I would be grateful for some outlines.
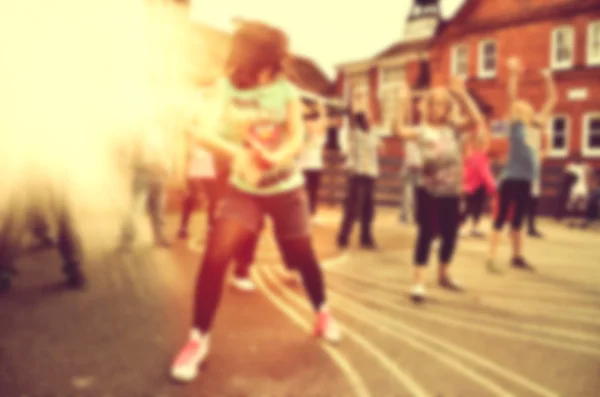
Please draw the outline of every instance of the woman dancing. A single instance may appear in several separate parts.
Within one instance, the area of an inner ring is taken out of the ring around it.
[[[404,124],[413,96],[405,83],[400,90],[397,133],[404,139],[417,142],[421,150],[423,161],[423,171],[420,183],[423,187],[419,192],[417,211],[418,231],[415,254],[415,263],[414,284],[410,292],[413,301],[420,302],[425,298],[425,270],[434,238],[439,234],[442,241],[439,256],[439,286],[454,291],[461,291],[462,287],[449,275],[449,269],[455,248],[459,225],[459,203],[463,188],[462,181],[462,158],[457,133],[466,129],[471,123],[460,116],[455,105],[454,97],[466,107],[478,131],[485,131],[484,119],[468,92],[462,80],[454,79],[450,88],[436,88],[427,93],[422,108],[423,113],[421,126],[411,127]]]
[[[508,63],[510,73],[509,80],[509,114],[510,120],[508,161],[503,172],[500,188],[498,209],[494,223],[494,229],[490,243],[489,257],[487,263],[488,271],[495,273],[500,273],[496,263],[497,250],[500,240],[501,230],[508,217],[509,209],[513,206],[514,210],[512,221],[512,266],[519,269],[533,270],[532,266],[524,259],[522,252],[522,242],[521,227],[525,210],[530,201],[532,182],[538,173],[536,167],[538,163],[533,150],[527,143],[526,136],[531,129],[542,128],[546,123],[556,104],[557,99],[556,90],[551,73],[547,70],[541,71],[548,89],[548,98],[540,113],[536,115],[534,108],[528,102],[518,99],[516,94],[519,75],[522,67],[517,59],[511,58]]]
[[[196,286],[194,317],[188,341],[174,360],[171,370],[172,378],[181,381],[190,381],[196,377],[199,365],[208,356],[210,331],[221,296],[222,287],[228,263],[250,235],[258,233],[262,226],[264,215],[270,216],[274,226],[275,234],[284,261],[299,271],[316,314],[315,335],[330,341],[340,341],[340,331],[327,308],[323,278],[312,244],[310,233],[310,216],[303,177],[295,159],[303,144],[303,132],[301,106],[294,88],[282,75],[283,64],[288,54],[288,39],[281,30],[257,22],[241,23],[233,36],[231,52],[228,61],[228,77],[219,81],[217,97],[221,104],[221,110],[214,121],[215,126],[206,125],[199,131],[198,140],[215,154],[231,160],[230,188],[219,204],[214,225],[209,236]]]
[[[356,218],[360,217],[361,226],[360,241],[362,247],[368,249],[376,248],[372,230],[372,225],[375,213],[374,197],[375,185],[379,170],[379,161],[378,152],[380,145],[379,137],[372,127],[373,119],[370,110],[369,101],[365,94],[356,92],[351,95],[349,140],[348,161],[348,171],[347,190],[343,216],[337,240],[338,246],[341,250],[347,248],[350,234]]]

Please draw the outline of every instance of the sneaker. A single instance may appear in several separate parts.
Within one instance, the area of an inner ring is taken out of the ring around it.
[[[416,284],[411,288],[410,292],[410,296],[412,300],[416,303],[424,302],[426,293],[425,288],[423,284]]]
[[[523,270],[535,271],[535,268],[530,264],[523,258],[521,257],[516,257],[518,258],[513,258],[512,262],[512,266],[515,268]]]
[[[318,226],[323,225],[324,225],[325,221],[324,223],[323,219],[316,215],[311,218],[311,223]]]
[[[248,277],[234,277],[232,281],[232,285],[237,289],[240,291],[245,292],[252,292],[256,290],[256,287],[253,281]]]
[[[445,289],[456,292],[460,292],[464,291],[464,289],[462,285],[451,278],[446,276],[439,279],[439,286]]]
[[[346,250],[348,247],[348,242],[346,239],[338,238],[337,243],[338,248],[341,250]]]
[[[536,230],[530,230],[529,229],[528,234],[530,237],[539,238],[543,238],[543,234]]]
[[[361,242],[361,246],[363,249],[370,250],[377,250],[378,247],[376,243],[372,240],[366,240],[368,241]]]
[[[341,339],[341,332],[337,323],[333,318],[329,311],[325,310],[321,310],[317,315],[317,318],[314,330],[314,337],[321,337],[326,340],[333,343],[338,343]]]
[[[475,229],[471,231],[470,236],[476,238],[484,238],[486,237],[485,233],[484,233],[479,230]]]
[[[197,377],[199,367],[207,357],[209,349],[209,340],[208,336],[202,336],[198,330],[192,330],[188,341],[185,346],[181,349],[174,361],[171,368],[171,377],[175,380],[181,382],[189,382]]]
[[[493,260],[489,259],[486,263],[486,267],[489,273],[500,275],[498,274],[502,274],[502,272]]]

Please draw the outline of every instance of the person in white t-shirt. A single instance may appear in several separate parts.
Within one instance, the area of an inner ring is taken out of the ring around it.
[[[323,146],[325,142],[325,135],[327,124],[327,111],[324,104],[320,104],[316,113],[305,115],[306,139],[305,147],[299,158],[299,161],[304,173],[306,190],[308,195],[310,212],[312,216],[313,222],[318,222],[317,213],[318,194],[323,167]]]
[[[588,165],[580,159],[567,165],[567,172],[575,176],[575,180],[570,190],[567,206],[567,210],[570,212],[577,211],[582,211],[585,209],[588,199],[589,192],[588,177],[590,173],[590,169]]]

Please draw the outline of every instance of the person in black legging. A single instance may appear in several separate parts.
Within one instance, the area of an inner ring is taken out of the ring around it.
[[[455,249],[459,226],[460,216],[459,212],[460,198],[463,190],[462,175],[462,155],[457,133],[464,130],[474,121],[477,133],[487,133],[483,117],[472,99],[469,95],[463,81],[457,78],[453,81],[450,89],[438,87],[428,92],[421,106],[422,116],[421,126],[413,127],[405,125],[406,116],[410,111],[412,96],[408,87],[405,83],[400,91],[397,132],[402,139],[411,139],[419,144],[423,161],[423,168],[417,200],[418,204],[417,209],[418,235],[415,248],[414,284],[410,291],[411,298],[418,303],[425,298],[425,269],[428,263],[432,242],[438,235],[441,239],[439,258],[439,286],[454,291],[462,291],[462,286],[450,276],[449,270]],[[464,119],[457,112],[455,99],[469,110],[470,120]]]
[[[558,195],[556,200],[555,219],[559,222],[563,220],[565,215],[567,211],[567,206],[572,188],[575,184],[577,182],[578,176],[574,171],[571,165],[576,163],[580,163],[581,159],[579,155],[571,156],[571,160],[567,165],[564,171]]]
[[[215,223],[211,228],[197,279],[194,297],[193,321],[187,342],[176,356],[171,368],[171,376],[178,381],[190,381],[197,376],[199,366],[208,356],[211,330],[217,312],[228,265],[247,239],[261,230],[266,215],[273,221],[275,235],[284,261],[301,273],[304,286],[316,316],[314,335],[333,342],[341,340],[340,331],[327,306],[323,275],[311,241],[309,208],[302,173],[296,161],[303,144],[303,131],[301,105],[295,89],[282,74],[288,55],[288,43],[286,35],[278,29],[256,22],[243,22],[233,35],[227,68],[227,77],[216,83],[216,100],[220,107],[214,125],[197,129],[197,140],[215,154],[231,162],[231,175],[227,192],[218,204]]]
[[[515,208],[512,220],[512,267],[519,269],[533,270],[533,267],[523,258],[521,228],[524,215],[530,200],[532,182],[538,173],[536,155],[527,142],[526,135],[530,129],[539,129],[545,125],[557,102],[557,93],[550,71],[545,70],[541,72],[546,82],[548,93],[548,98],[540,113],[536,114],[534,109],[528,102],[517,99],[517,86],[521,65],[517,59],[512,58],[507,62],[510,70],[509,83],[509,109],[510,115],[509,146],[508,160],[505,166],[499,191],[499,199],[498,210],[494,222],[494,229],[491,240],[487,267],[490,272],[499,273],[500,271],[495,262],[501,235],[501,230],[507,220],[510,208]]]
[[[343,216],[337,240],[338,248],[343,249],[347,248],[349,236],[355,221],[359,217],[361,226],[360,231],[360,242],[362,247],[368,249],[375,249],[376,245],[373,234],[372,225],[375,214],[374,192],[376,180],[379,173],[379,158],[378,154],[380,143],[379,138],[372,128],[373,119],[366,95],[362,93],[351,93],[350,126],[348,138],[349,148],[347,156],[348,173],[346,199],[345,198]]]

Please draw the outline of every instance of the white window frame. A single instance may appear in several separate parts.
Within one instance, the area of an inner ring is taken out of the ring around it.
[[[575,53],[575,31],[572,25],[562,25],[557,27],[552,30],[550,40],[551,40],[550,47],[550,66],[552,70],[564,70],[573,68]],[[556,39],[559,32],[564,31],[569,33],[568,35],[570,40],[568,44],[566,44],[570,46],[570,57],[568,60],[559,62],[557,61],[555,56],[556,50]]]
[[[593,20],[588,24],[587,37],[586,53],[587,63],[590,66],[600,66],[600,50],[595,56],[592,52],[593,37],[592,33],[595,26],[600,26],[600,20]]]
[[[461,44],[456,44],[451,47],[451,55],[450,63],[451,71],[450,69],[451,76],[456,76],[464,78],[468,77],[469,71],[469,46],[465,43],[459,43]],[[465,48],[465,62],[464,60],[466,66],[464,74],[459,74],[457,65],[459,49]]]
[[[498,62],[498,48],[497,41],[493,39],[486,39],[480,41],[478,47],[478,77],[482,79],[495,78],[497,74]],[[495,48],[495,66],[493,70],[485,70],[485,47],[489,44],[493,44]]]
[[[404,81],[406,75],[406,71],[405,67],[398,65],[388,65],[386,66],[380,66],[378,71],[379,75],[378,82],[378,100],[379,102],[382,120],[382,127],[379,133],[380,136],[387,137],[392,136],[393,131],[393,127],[392,123],[394,118],[385,118],[387,117],[384,101],[384,96],[387,92],[391,92],[392,94],[397,96],[398,90]],[[386,81],[386,70],[393,70],[398,69],[402,71],[402,77],[397,81]]]
[[[595,118],[600,119],[600,110],[596,111],[585,113],[583,117],[582,134],[582,140],[581,144],[582,150],[582,155],[590,157],[600,157],[600,148],[591,148],[588,146],[588,142],[590,134],[589,123],[590,119]]]
[[[547,151],[548,157],[558,158],[562,158],[567,156],[569,152],[570,143],[571,127],[571,122],[570,118],[568,114],[555,114],[550,118],[547,133],[547,143],[549,146]],[[554,129],[553,131],[554,121],[559,118],[565,119],[565,147],[561,149],[556,149],[551,146],[554,138]]]

